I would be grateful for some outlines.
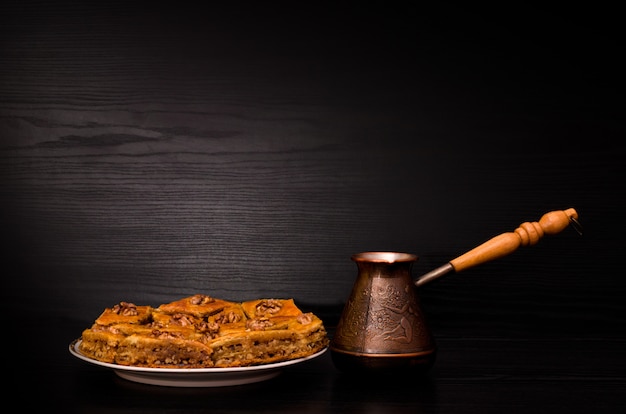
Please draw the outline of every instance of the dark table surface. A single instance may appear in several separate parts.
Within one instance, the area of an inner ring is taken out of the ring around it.
[[[436,362],[428,373],[420,375],[345,374],[336,370],[329,351],[315,359],[283,368],[278,377],[251,384],[206,388],[157,386],[133,382],[119,377],[110,369],[90,364],[72,356],[67,349],[71,339],[77,337],[83,326],[68,320],[54,322],[54,329],[46,333],[48,351],[28,361],[5,386],[22,393],[21,404],[36,407],[61,409],[65,412],[90,413],[208,412],[217,413],[261,412],[273,413],[324,412],[472,413],[528,412],[617,413],[626,408],[624,388],[626,384],[626,338],[584,336],[565,338],[557,335],[529,337],[437,336],[438,354]]]

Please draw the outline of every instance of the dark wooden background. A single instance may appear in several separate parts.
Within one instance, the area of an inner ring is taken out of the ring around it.
[[[517,338],[540,337],[623,341],[626,287],[623,268],[625,127],[621,29],[616,12],[598,6],[584,9],[553,7],[531,3],[491,7],[449,4],[361,5],[339,9],[335,4],[256,4],[202,5],[107,2],[9,2],[0,5],[0,214],[5,269],[1,303],[4,311],[87,325],[105,308],[122,300],[155,305],[199,292],[237,301],[260,297],[290,297],[334,323],[357,273],[349,255],[366,250],[398,250],[417,254],[416,276],[438,266],[490,238],[551,211],[576,207],[585,231],[582,237],[570,229],[510,256],[423,287],[421,296],[438,337]]]
[[[15,268],[5,278],[6,294],[17,301],[33,299],[45,309],[89,319],[119,299],[154,304],[200,291],[235,300],[264,296],[292,297],[305,304],[337,306],[347,297],[356,272],[349,255],[364,250],[400,250],[420,255],[415,274],[431,270],[491,237],[555,209],[577,208],[586,233],[581,239],[570,229],[525,251],[429,289],[443,295],[432,305],[447,308],[446,296],[467,298],[470,312],[473,294],[485,294],[508,309],[513,295],[527,311],[540,314],[568,293],[572,303],[593,313],[608,305],[604,297],[625,286],[620,268],[623,223],[620,212],[624,171],[624,127],[617,51],[621,45],[608,15],[527,7],[493,14],[467,6],[398,6],[381,11],[376,4],[343,11],[318,5],[269,9],[264,6],[161,6],[120,2],[51,4],[22,2],[3,6],[0,116],[4,249]],[[498,277],[483,278],[487,269]]]

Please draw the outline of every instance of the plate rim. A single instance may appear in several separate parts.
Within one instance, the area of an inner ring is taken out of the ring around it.
[[[115,370],[139,372],[153,374],[217,374],[254,372],[268,370],[272,370],[304,362],[318,357],[322,355],[328,350],[328,346],[313,354],[304,357],[273,363],[263,364],[241,367],[220,367],[198,368],[154,368],[148,367],[128,366],[105,362],[96,360],[85,355],[79,351],[78,347],[82,340],[80,337],[69,343],[69,352],[77,358],[92,364]]]

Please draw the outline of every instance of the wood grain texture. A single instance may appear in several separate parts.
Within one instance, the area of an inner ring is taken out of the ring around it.
[[[417,274],[430,270],[490,238],[553,209],[576,208],[587,231],[583,239],[570,231],[476,271],[424,291],[424,300],[437,315],[477,305],[493,323],[522,317],[508,299],[521,301],[525,313],[554,312],[556,320],[565,320],[572,310],[606,327],[624,307],[613,301],[624,294],[624,284],[618,277],[620,202],[624,171],[623,119],[612,101],[616,89],[580,53],[614,68],[612,58],[585,44],[552,50],[562,39],[541,20],[534,36],[520,38],[512,36],[521,23],[514,21],[511,28],[495,27],[504,37],[498,40],[487,34],[465,35],[467,10],[412,9],[390,18],[365,7],[358,15],[308,10],[313,19],[283,18],[269,10],[221,7],[199,15],[195,8],[158,9],[111,2],[101,5],[10,3],[3,6],[0,106],[2,219],[6,257],[18,267],[5,292],[15,302],[37,297],[41,306],[66,315],[77,310],[88,320],[118,300],[156,304],[200,291],[235,300],[264,296],[293,297],[307,306],[338,308],[348,296],[356,271],[349,255],[365,250],[397,250],[418,254]],[[573,308],[552,308],[554,301],[572,304]],[[609,36],[600,39],[608,51],[612,41]]]

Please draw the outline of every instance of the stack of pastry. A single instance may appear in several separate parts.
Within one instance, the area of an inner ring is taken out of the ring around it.
[[[237,367],[265,364],[306,357],[324,349],[328,344],[328,337],[322,321],[312,313],[304,313],[297,307],[292,299],[259,299],[240,303],[217,299],[201,293],[155,307],[147,306],[138,306],[132,303],[122,302],[104,310],[91,327],[83,331],[78,348],[83,355],[99,361],[129,366],[164,368],[182,368]]]

